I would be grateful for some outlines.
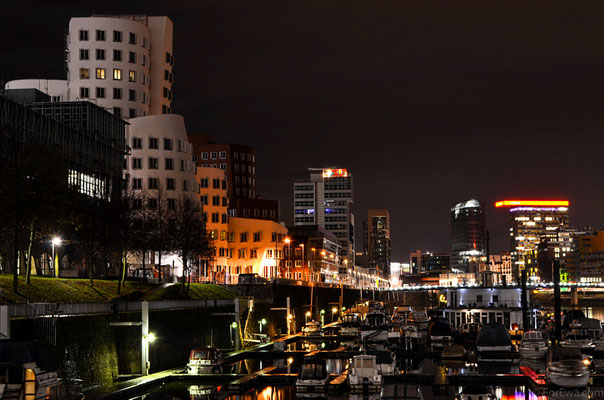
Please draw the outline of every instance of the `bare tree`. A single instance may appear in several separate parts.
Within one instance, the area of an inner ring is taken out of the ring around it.
[[[201,208],[197,203],[183,196],[176,206],[171,226],[171,235],[174,245],[175,251],[182,260],[183,270],[182,286],[184,291],[186,281],[190,282],[190,276],[193,264],[199,257],[206,257],[211,250],[205,230],[205,225]]]

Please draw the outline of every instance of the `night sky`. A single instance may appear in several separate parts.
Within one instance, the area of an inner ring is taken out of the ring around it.
[[[189,132],[209,132],[223,140],[256,145],[258,194],[281,200],[282,220],[292,223],[292,181],[307,176],[307,167],[339,166],[354,173],[357,247],[362,247],[360,232],[367,208],[388,208],[391,214],[393,259],[407,263],[409,251],[419,248],[443,253],[449,250],[449,208],[453,202],[475,197],[487,202],[487,222],[492,236],[492,252],[509,249],[507,210],[494,210],[494,200],[521,197],[570,199],[572,226],[604,227],[603,131],[604,125],[604,3],[600,1],[351,1],[308,0],[300,1],[121,1],[101,1],[102,9],[88,7],[95,2],[67,1],[15,1],[0,17],[0,77],[5,80],[25,78],[65,78],[63,58],[65,32],[70,16],[88,16],[93,13],[168,15],[175,23],[175,111],[185,116]]]

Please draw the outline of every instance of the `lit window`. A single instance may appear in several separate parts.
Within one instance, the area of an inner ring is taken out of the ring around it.
[[[122,80],[122,70],[120,69],[113,69],[113,79],[116,80]]]
[[[129,71],[129,82],[135,82],[136,80],[136,75],[135,71]]]
[[[80,79],[89,79],[89,69],[87,68],[80,68]]]
[[[105,79],[105,68],[96,68],[96,79]]]

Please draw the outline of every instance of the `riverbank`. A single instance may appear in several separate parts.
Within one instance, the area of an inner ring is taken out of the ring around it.
[[[238,296],[235,293],[221,286],[212,284],[191,284],[188,290],[182,290],[182,284],[167,284],[145,283],[137,281],[127,281],[118,294],[118,282],[114,280],[94,280],[92,287],[89,280],[84,279],[53,278],[32,276],[30,285],[26,283],[25,277],[19,277],[18,292],[13,291],[13,275],[0,275],[0,304],[35,303],[39,302],[58,303],[92,303],[118,301],[155,300],[194,300],[217,299],[232,299]]]

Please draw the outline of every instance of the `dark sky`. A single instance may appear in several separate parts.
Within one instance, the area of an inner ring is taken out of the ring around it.
[[[492,207],[495,200],[512,197],[570,198],[572,225],[604,227],[603,131],[604,125],[604,2],[598,1],[358,1],[305,0],[301,1],[233,1],[229,0],[151,1],[102,1],[102,9],[91,9],[87,1],[11,1],[10,12],[0,15],[0,72],[5,80],[38,77],[63,78],[63,36],[70,17],[101,13],[143,13],[169,16],[175,24],[175,110],[186,117],[189,132],[211,132],[226,141],[254,144],[257,149],[258,192],[266,197],[281,198],[284,220],[292,222],[292,180],[306,176],[306,167],[339,166],[354,173],[356,226],[361,227],[367,208],[387,208],[391,211],[393,259],[405,262],[411,249],[449,251],[449,207],[453,202],[476,196],[487,203],[487,223],[491,231],[493,251],[508,250],[508,212]]]

